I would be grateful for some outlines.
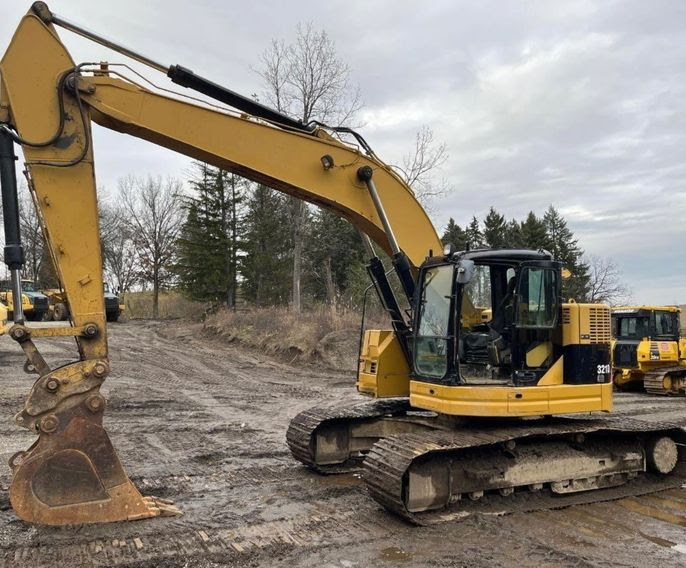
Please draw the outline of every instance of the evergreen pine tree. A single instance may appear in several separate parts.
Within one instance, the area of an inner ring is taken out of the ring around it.
[[[480,224],[475,215],[473,217],[466,229],[466,238],[469,249],[475,249],[484,246],[483,235],[481,231]]]
[[[451,216],[441,239],[444,245],[451,244],[453,245],[455,250],[464,250],[466,247],[467,236],[465,230],[455,223],[454,219]]]
[[[247,298],[258,305],[288,304],[290,298],[291,286],[290,278],[292,265],[292,241],[293,235],[290,222],[290,201],[279,193],[259,183],[247,200],[244,222],[243,248],[244,254],[241,264],[242,290]]]
[[[178,257],[176,268],[180,287],[188,297],[196,300],[226,303],[231,306],[235,305],[237,281],[237,252],[240,245],[238,209],[243,199],[244,180],[234,175],[202,163],[194,163],[194,176],[189,180],[193,194],[185,198],[184,208],[188,212],[177,243]]]
[[[517,249],[519,248],[523,248],[523,240],[521,228],[521,224],[515,219],[511,219],[506,225],[504,230],[505,232],[505,241],[507,244],[507,248]]]
[[[358,266],[364,265],[365,257],[362,241],[358,232],[353,226],[344,219],[324,209],[317,209],[313,216],[311,226],[311,237],[308,241],[306,256],[309,272],[313,277],[309,287],[315,300],[324,300],[334,308],[340,297],[345,295],[348,290],[351,276]]]
[[[568,227],[566,221],[551,204],[543,217],[548,237],[550,251],[556,260],[560,261],[571,273],[571,277],[563,281],[563,297],[568,298],[573,298],[579,301],[585,301],[588,295],[589,277],[589,266],[582,261],[583,251],[578,245],[578,241]]]
[[[177,245],[177,261],[174,270],[178,277],[179,287],[190,297],[205,297],[206,293],[203,272],[205,271],[206,253],[204,224],[205,218],[199,214],[198,203],[191,201],[185,205],[186,213],[186,219],[181,230]]]
[[[506,231],[507,224],[504,216],[497,212],[494,207],[490,207],[489,212],[484,220],[483,229],[483,236],[485,243],[488,247],[493,249],[504,248],[511,248],[511,245],[508,243]]]
[[[527,249],[536,250],[548,250],[550,245],[546,228],[543,220],[539,218],[531,211],[524,222],[522,222],[520,226],[522,246]]]

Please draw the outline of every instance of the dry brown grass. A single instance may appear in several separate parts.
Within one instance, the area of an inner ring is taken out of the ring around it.
[[[199,321],[205,313],[206,308],[205,304],[189,300],[177,292],[171,291],[160,293],[159,300],[159,319],[186,319],[195,321]],[[126,307],[126,317],[130,319],[152,319],[152,292],[148,291],[143,292],[129,292],[124,294],[124,300]]]
[[[207,333],[221,337],[228,341],[236,341],[264,352],[282,357],[292,362],[299,361],[303,362],[322,363],[329,367],[344,370],[355,370],[357,361],[360,321],[360,313],[342,309],[334,311],[325,306],[321,306],[296,314],[284,307],[256,308],[234,312],[225,309],[208,316],[204,326]],[[378,325],[378,315],[371,320]]]

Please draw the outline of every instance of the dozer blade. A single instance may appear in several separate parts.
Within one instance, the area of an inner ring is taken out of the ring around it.
[[[39,439],[25,452],[19,452],[10,459],[13,477],[10,489],[10,499],[17,516],[28,522],[52,525],[111,522],[181,514],[170,502],[151,497],[143,497],[128,477],[102,424],[105,401],[99,393],[99,383],[94,386],[83,380],[73,380],[75,373],[64,372],[64,368],[37,380],[23,411],[16,418],[17,422],[39,433]],[[52,400],[45,395],[54,390]]]

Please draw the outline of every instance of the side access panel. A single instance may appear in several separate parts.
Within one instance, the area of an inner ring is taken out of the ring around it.
[[[357,387],[359,392],[371,395],[377,398],[396,397],[409,397],[410,371],[405,356],[395,333],[390,330],[367,330],[364,335],[363,345],[359,363]]]

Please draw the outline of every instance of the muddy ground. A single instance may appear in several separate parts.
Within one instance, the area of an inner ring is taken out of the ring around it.
[[[112,373],[104,388],[110,403],[105,423],[131,477],[144,493],[173,499],[184,512],[182,517],[103,525],[55,528],[26,525],[13,514],[6,496],[10,475],[6,462],[11,454],[30,445],[33,436],[13,425],[11,418],[20,408],[33,380],[19,371],[23,360],[18,347],[5,337],[0,338],[0,566],[18,567],[153,566],[263,566],[267,567],[466,566],[684,566],[686,562],[686,490],[672,490],[652,495],[559,510],[501,516],[478,515],[446,525],[415,528],[387,514],[368,498],[358,477],[351,475],[321,478],[292,461],[283,437],[290,417],[323,399],[353,397],[352,375],[310,367],[294,367],[238,347],[203,338],[199,328],[167,323],[130,322],[110,326]],[[685,400],[620,394],[616,405],[624,412],[647,418],[686,421]],[[69,359],[72,343],[65,339],[42,344],[47,359],[54,364]]]

